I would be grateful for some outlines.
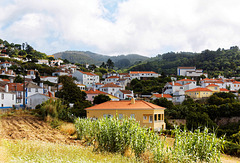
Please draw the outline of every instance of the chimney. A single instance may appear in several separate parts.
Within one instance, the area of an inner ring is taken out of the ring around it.
[[[172,81],[172,85],[174,86],[174,81]]]
[[[9,92],[9,88],[7,83],[5,86],[5,92]]]
[[[41,81],[40,86],[42,89],[43,87],[43,83]]]
[[[185,79],[187,79],[186,76]]]
[[[51,91],[51,86],[48,86],[48,91]]]
[[[13,83],[14,79],[12,78],[10,78],[10,83]]]
[[[132,97],[131,102],[131,104],[135,104],[135,99],[136,98]]]
[[[161,97],[163,97],[163,93],[162,92]]]

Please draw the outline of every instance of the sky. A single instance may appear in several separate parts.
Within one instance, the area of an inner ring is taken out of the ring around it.
[[[69,50],[89,51],[101,54],[111,55],[132,54],[139,54],[151,57],[172,51],[175,52],[185,51],[190,52],[200,52],[207,49],[212,50],[216,50],[220,48],[228,49],[232,46],[240,46],[240,0],[213,0],[209,1],[205,0],[0,0],[0,38],[9,42],[20,43],[27,42],[35,49],[50,55],[59,52]]]

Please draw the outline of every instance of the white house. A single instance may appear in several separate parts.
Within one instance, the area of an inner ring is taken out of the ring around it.
[[[41,87],[32,83],[26,83],[26,87],[25,85],[26,91],[26,97],[39,93],[42,94],[44,93],[43,87]]]
[[[154,77],[158,77],[161,75],[157,73],[152,71],[130,71],[129,74],[131,78],[131,80],[136,78],[140,80],[140,79],[145,78]]]
[[[119,90],[113,95],[115,96],[122,100],[129,99],[133,97],[134,97],[133,91],[127,90]]]
[[[5,61],[6,62],[2,62],[1,61],[0,66],[4,68],[8,68],[12,66],[13,65],[9,62]]]
[[[28,103],[26,105],[28,108],[35,109],[36,106],[40,104],[41,104],[51,98],[47,96],[39,93],[37,93],[32,95],[27,97],[27,99]]]
[[[70,74],[66,71],[61,70],[54,72],[53,71],[52,76],[61,76],[68,75]]]
[[[8,85],[5,85],[5,88],[1,87],[0,88],[0,109],[5,109],[12,108],[16,103],[16,94],[14,93],[9,92],[9,88]]]
[[[166,85],[164,87],[164,94],[172,94],[173,96],[173,102],[176,103],[182,103],[185,99],[185,95],[184,86],[180,84],[173,81],[173,82],[166,83]]]
[[[204,74],[202,69],[196,69],[196,67],[178,67],[177,70],[177,75],[182,76],[197,77],[202,76],[200,75],[205,75],[207,78],[208,76],[205,72]]]
[[[35,64],[45,64],[49,66],[49,61],[44,59],[39,59],[37,63]]]
[[[41,76],[40,79],[41,77],[41,81],[48,81],[52,83],[57,83],[58,81],[58,77],[54,76]]]
[[[100,91],[104,92],[111,95],[115,95],[115,94],[117,91],[122,90],[122,87],[117,85],[113,83],[109,83],[107,84],[106,84],[100,88]]]
[[[82,84],[86,85],[88,87],[92,87],[94,83],[99,83],[99,76],[91,72],[75,71],[72,76],[72,77],[76,77],[78,81]]]
[[[107,78],[105,78],[105,82],[106,84],[109,83],[116,83],[119,79],[119,77],[117,76],[111,76]]]

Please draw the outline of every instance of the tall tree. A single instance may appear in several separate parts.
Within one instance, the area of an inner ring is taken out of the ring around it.
[[[93,103],[95,104],[99,104],[104,102],[109,101],[111,100],[109,96],[103,94],[99,94],[99,95],[94,97],[94,99]]]
[[[114,65],[114,63],[110,58],[107,60],[107,64],[106,64],[109,69],[113,69]]]

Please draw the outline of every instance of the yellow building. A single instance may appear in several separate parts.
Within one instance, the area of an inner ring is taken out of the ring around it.
[[[99,104],[85,109],[87,112],[87,117],[90,118],[96,118],[96,119],[104,117],[112,117],[116,115],[117,114],[121,120],[124,116],[135,118],[137,122],[139,122],[142,127],[146,127],[154,129],[159,131],[166,128],[166,125],[164,121],[164,112],[165,108],[145,101],[140,100],[138,101],[133,98],[131,101],[110,101]]]
[[[216,92],[220,92],[220,90],[219,86],[214,84],[211,84],[206,87],[211,90],[215,93]]]
[[[206,98],[211,96],[214,92],[211,90],[207,88],[203,88],[200,87],[196,88],[185,91],[185,94],[189,96],[194,99]]]

